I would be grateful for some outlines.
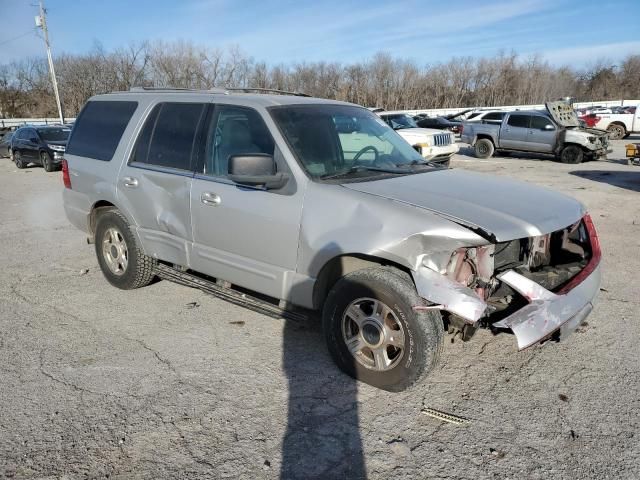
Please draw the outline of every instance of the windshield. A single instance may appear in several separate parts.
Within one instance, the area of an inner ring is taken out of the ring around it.
[[[38,129],[38,133],[42,139],[46,142],[67,141],[70,133],[70,129],[64,128],[48,128],[46,129]]]
[[[382,117],[388,125],[394,129],[413,128],[418,128],[416,121],[412,117],[407,114],[398,114],[396,115],[386,115]]]
[[[312,178],[319,178],[332,176],[358,168],[358,178],[378,176],[387,173],[398,173],[405,174],[414,173],[408,166],[425,163],[421,155],[387,125],[381,118],[365,109],[353,106],[324,104],[271,107],[269,111],[302,166]]]

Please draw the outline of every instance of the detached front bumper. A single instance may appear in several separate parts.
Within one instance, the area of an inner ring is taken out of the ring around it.
[[[568,292],[561,294],[557,294],[547,290],[538,284],[514,271],[508,271],[498,276],[501,281],[509,285],[515,290],[529,300],[529,304],[502,320],[493,324],[493,327],[511,329],[517,338],[518,348],[522,350],[543,340],[558,332],[561,340],[565,338],[575,330],[591,312],[594,298],[599,290],[601,279],[600,264],[585,279]]]

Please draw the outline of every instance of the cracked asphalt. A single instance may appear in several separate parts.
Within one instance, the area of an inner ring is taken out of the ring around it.
[[[516,352],[514,337],[481,331],[468,344],[447,336],[441,365],[424,382],[406,393],[387,393],[355,382],[338,371],[329,358],[317,322],[293,322],[270,318],[165,280],[136,291],[120,291],[108,285],[99,271],[92,247],[67,223],[61,205],[61,174],[47,174],[39,166],[19,171],[6,158],[0,161],[0,478],[245,478],[431,478],[640,479],[639,369],[640,168],[623,165],[623,143],[619,141],[609,161],[570,166],[529,156],[476,160],[463,149],[452,165],[516,178],[560,190],[583,201],[592,214],[603,245],[604,279],[597,306],[585,325],[566,342]],[[444,423],[420,413],[424,406],[469,418],[466,426]]]

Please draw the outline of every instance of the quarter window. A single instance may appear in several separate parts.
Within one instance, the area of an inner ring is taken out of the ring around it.
[[[228,170],[229,158],[234,155],[258,153],[274,155],[274,141],[266,125],[258,112],[250,108],[225,105],[216,106],[213,119],[208,131],[203,169],[202,173],[213,176],[227,176]]]
[[[183,170],[191,170],[195,144],[199,124],[205,108],[205,104],[197,103],[163,103],[157,105],[148,117],[136,143],[131,161],[133,162]]]
[[[529,128],[529,122],[531,116],[527,115],[514,114],[509,116],[508,122],[507,122],[509,126],[524,128]]]
[[[137,102],[127,101],[90,101],[85,106],[77,118],[66,150],[67,154],[75,155],[105,161],[110,161],[133,114],[137,107]]]

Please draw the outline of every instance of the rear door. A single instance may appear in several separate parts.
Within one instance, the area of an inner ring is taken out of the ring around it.
[[[506,121],[501,124],[499,144],[501,148],[520,150],[527,150],[527,145],[526,141],[529,129],[530,115],[513,113],[509,115]]]
[[[302,192],[297,189],[292,175],[285,188],[276,191],[237,185],[227,177],[229,156],[240,154],[259,153],[274,155],[278,171],[287,171],[288,167],[260,113],[253,108],[231,105],[217,105],[207,124],[204,140],[204,154],[198,166],[191,193],[191,205],[193,236],[193,269],[246,288],[277,298],[285,298],[286,286],[291,279],[296,267],[299,228],[302,205]]]
[[[551,153],[556,142],[557,128],[547,116],[543,115],[532,115],[527,136],[528,148],[533,151],[547,153]]]
[[[146,254],[177,265],[188,266],[192,240],[190,198],[193,171],[198,151],[197,145],[199,132],[207,110],[207,103],[166,102],[156,104],[148,115],[138,137],[128,162],[120,169],[117,190],[119,200],[131,214],[138,228],[138,232]]]

